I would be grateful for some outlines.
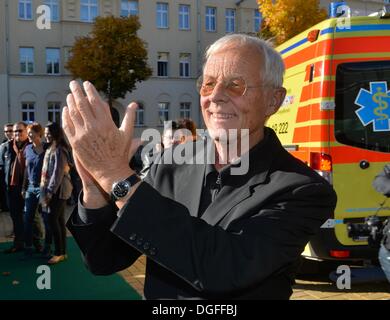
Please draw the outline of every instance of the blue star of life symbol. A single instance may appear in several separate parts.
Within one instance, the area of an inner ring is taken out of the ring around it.
[[[370,82],[370,92],[365,89],[360,89],[357,98],[356,96],[355,104],[362,107],[355,111],[359,119],[364,126],[366,126],[371,123],[373,123],[373,131],[390,131],[390,91],[387,90],[387,81],[380,81],[376,82]]]

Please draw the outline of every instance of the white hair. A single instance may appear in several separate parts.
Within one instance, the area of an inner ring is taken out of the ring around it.
[[[240,47],[249,46],[255,48],[259,53],[262,58],[262,62],[263,66],[262,70],[259,70],[262,81],[274,87],[282,87],[283,83],[283,77],[285,70],[284,63],[281,56],[273,47],[272,43],[256,37],[243,34],[229,34],[215,41],[207,50],[205,54],[205,64],[211,55],[228,47]]]

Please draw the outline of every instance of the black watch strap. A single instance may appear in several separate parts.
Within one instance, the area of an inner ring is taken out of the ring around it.
[[[137,174],[134,174],[123,180],[116,182],[114,185],[119,183],[127,181],[129,183],[130,187],[130,188],[140,181],[142,181],[141,180]],[[119,199],[114,193],[112,189],[110,196],[112,202],[114,203]]]

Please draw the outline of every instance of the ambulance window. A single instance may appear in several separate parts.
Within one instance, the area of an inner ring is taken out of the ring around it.
[[[390,71],[390,61],[373,61],[371,62],[347,63],[338,65],[336,73],[335,124],[335,136],[337,141],[344,144],[360,148],[390,153],[390,92]]]

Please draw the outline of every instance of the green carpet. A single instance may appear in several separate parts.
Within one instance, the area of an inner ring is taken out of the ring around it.
[[[49,266],[51,275],[51,289],[38,290],[37,283],[45,282],[37,279],[43,275],[43,273],[37,273],[37,268],[41,265],[45,265],[47,259],[41,258],[38,254],[34,254],[32,259],[28,261],[19,261],[24,253],[7,254],[1,253],[4,249],[9,247],[11,243],[6,243],[0,244],[0,300],[77,300],[81,299],[86,300],[138,300],[142,298],[120,275],[116,274],[109,276],[95,276],[88,271],[82,261],[80,251],[72,237],[67,239],[68,251],[68,260],[52,266]]]

